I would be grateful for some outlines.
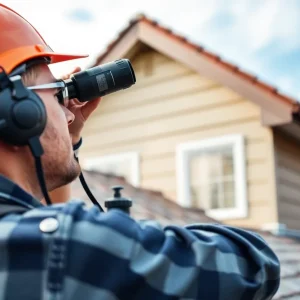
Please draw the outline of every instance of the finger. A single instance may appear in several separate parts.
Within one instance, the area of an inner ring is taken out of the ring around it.
[[[90,116],[92,112],[96,109],[101,101],[102,98],[98,98],[85,104],[81,109],[82,116],[83,116],[85,120]]]
[[[69,100],[67,108],[69,109],[73,107],[76,107],[77,105],[77,104],[74,100],[74,99],[70,100]]]
[[[86,105],[87,102],[82,103],[82,102],[77,101],[74,99],[70,100],[69,99],[67,107],[69,110],[74,109],[72,110],[76,109],[74,110],[80,109],[85,105]]]
[[[80,68],[79,70],[76,68],[71,72],[62,76],[61,79],[64,80],[69,79],[71,75],[80,71]]]
[[[88,102],[81,102],[76,99],[72,99],[68,101],[68,103],[67,108],[70,109],[74,107],[76,108],[74,109],[78,109],[85,105]]]
[[[61,77],[62,81],[63,80],[69,79],[71,75],[80,71],[81,71],[81,68],[78,66],[74,68],[71,72],[66,74]]]
[[[81,106],[85,104],[86,103],[88,103],[86,101],[84,102],[79,101],[77,98],[73,98],[75,99],[72,99],[74,103]]]
[[[77,72],[81,71],[81,67],[78,66],[74,68],[72,72],[69,73],[70,75]]]

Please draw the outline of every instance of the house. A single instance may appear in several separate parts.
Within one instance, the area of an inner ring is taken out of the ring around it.
[[[300,146],[299,105],[297,101],[279,93],[275,88],[262,82],[200,46],[194,44],[141,14],[129,24],[97,59],[93,65],[97,65],[120,58],[130,58],[136,74],[137,83],[129,89],[106,96],[95,113],[90,117],[83,131],[83,144],[80,154],[82,165],[86,170],[96,170],[123,176],[134,186],[152,190],[159,190],[167,197],[182,207],[204,210],[206,216],[226,224],[258,229],[270,229],[287,234],[300,235]]]
[[[187,207],[183,207],[175,202],[167,198],[160,192],[136,187],[126,181],[124,177],[116,176],[112,174],[93,171],[83,171],[85,179],[94,196],[105,210],[104,204],[105,200],[112,198],[114,194],[110,187],[117,186],[123,186],[124,190],[121,191],[122,197],[130,198],[133,204],[130,210],[130,215],[137,220],[148,219],[157,221],[163,225],[184,225],[194,223],[218,223],[217,221],[207,216],[202,209]],[[295,239],[282,236],[278,236],[268,232],[256,231],[263,237],[279,258],[281,266],[281,279],[280,286],[273,300],[287,299],[292,300],[300,299],[300,239]],[[72,184],[72,190],[74,197],[85,200],[88,205],[92,205],[78,179]]]

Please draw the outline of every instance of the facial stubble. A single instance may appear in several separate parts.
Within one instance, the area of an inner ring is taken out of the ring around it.
[[[79,175],[81,171],[80,166],[74,156],[73,150],[71,144],[71,140],[69,136],[63,136],[59,134],[51,124],[50,121],[42,137],[44,144],[44,150],[45,152],[42,158],[43,167],[46,180],[47,184],[48,192],[68,184],[74,181]]]

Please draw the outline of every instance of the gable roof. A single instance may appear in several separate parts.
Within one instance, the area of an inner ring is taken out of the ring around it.
[[[273,126],[292,123],[294,114],[300,112],[300,105],[297,100],[280,93],[276,88],[261,81],[257,77],[243,71],[237,66],[225,61],[219,56],[205,49],[201,46],[193,43],[183,36],[176,34],[168,28],[164,27],[157,22],[141,14],[131,20],[126,28],[119,33],[116,39],[111,42],[103,53],[99,55],[93,65],[98,65],[102,63],[126,56],[130,56],[130,52],[134,53],[133,49],[140,41],[159,52],[177,61],[182,63],[193,70],[234,90],[241,95],[260,106],[262,110],[261,120],[263,125]]]
[[[111,198],[113,194],[111,188],[112,186],[121,185],[125,189],[121,192],[123,197],[131,198],[133,205],[130,211],[132,217],[137,220],[146,219],[157,220],[163,225],[184,225],[194,223],[220,223],[215,220],[205,215],[204,211],[200,209],[189,208],[185,208],[168,199],[160,192],[135,187],[129,184],[123,177],[92,171],[83,171],[84,176],[92,192],[101,205],[106,210],[103,203],[107,198]],[[281,281],[279,289],[273,300],[285,299],[300,299],[300,240],[274,235],[270,233],[256,230],[267,242],[279,258],[281,265]],[[72,184],[72,197],[84,200],[88,205],[92,205],[80,183],[78,178]]]

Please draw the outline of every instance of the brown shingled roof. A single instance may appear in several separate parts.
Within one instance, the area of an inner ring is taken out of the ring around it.
[[[155,191],[142,188],[137,188],[128,183],[123,177],[92,171],[82,171],[89,187],[96,198],[99,199],[100,205],[106,210],[104,203],[105,200],[112,197],[113,193],[110,187],[120,185],[124,187],[122,194],[123,197],[131,198],[133,202],[133,205],[131,209],[131,214],[138,219],[142,218],[159,220],[161,222],[166,225],[170,222],[183,225],[186,222],[209,222],[218,223],[217,221],[205,215],[204,211],[200,209],[182,209],[182,207],[173,201],[167,198],[159,191]],[[72,195],[76,198],[83,199],[89,206],[91,202],[84,191],[80,183],[79,178],[73,183],[72,190]]]
[[[149,18],[143,14],[140,14],[131,20],[126,28],[119,33],[116,39],[109,44],[104,52],[97,57],[96,62],[92,65],[98,65],[104,61],[107,57],[117,46],[128,33],[135,27],[146,24],[155,30],[157,34],[161,33],[169,39],[172,39],[187,49],[189,49],[205,58],[212,63],[223,69],[228,71],[233,74],[238,78],[249,83],[273,98],[290,106],[291,114],[300,112],[300,106],[298,101],[286,95],[279,93],[275,87],[265,83],[259,79],[259,78],[241,70],[239,67],[224,60],[219,56],[205,49],[205,48],[190,41],[185,37],[174,33],[172,30],[161,25],[156,21]],[[139,35],[143,35],[137,29],[136,31],[137,40],[139,39]]]
[[[133,205],[131,209],[131,216],[137,220],[146,219],[157,220],[163,225],[184,225],[194,223],[220,223],[215,220],[205,215],[204,210],[189,208],[184,208],[167,198],[160,191],[153,191],[141,188],[137,188],[129,184],[123,177],[92,171],[83,171],[84,176],[92,192],[101,205],[105,210],[104,203],[105,200],[112,197],[113,193],[111,189],[112,186],[120,185],[124,187],[122,194],[123,197],[131,198]],[[267,242],[279,258],[281,265],[281,283],[278,291],[273,300],[289,299],[292,300],[300,299],[300,240],[274,235],[272,233],[257,231]],[[78,178],[72,185],[72,197],[82,199],[89,205],[92,204],[86,195]]]

